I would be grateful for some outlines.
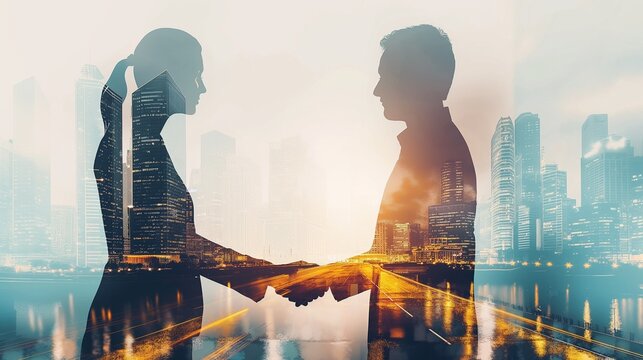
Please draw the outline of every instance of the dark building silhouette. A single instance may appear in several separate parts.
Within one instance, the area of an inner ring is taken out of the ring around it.
[[[105,126],[105,133],[99,145],[96,156],[94,171],[98,188],[102,213],[106,241],[108,245],[109,262],[117,262],[122,258],[124,246],[123,235],[123,186],[122,151],[122,112],[123,98],[110,88],[105,86],[101,100],[101,112]]]
[[[133,205],[133,196],[132,189],[133,183],[132,174],[133,176],[132,167],[132,151],[128,149],[126,158],[123,164],[123,225],[124,247],[124,255],[131,255],[131,236],[130,232],[131,226],[130,217]]]
[[[458,203],[462,202],[464,198],[464,186],[462,165],[462,161],[447,161],[442,165],[441,180],[441,204]]]
[[[428,206],[428,240],[430,245],[448,246],[459,251],[459,259],[463,261],[473,261],[475,254],[474,226],[476,206],[475,202],[465,202],[463,196],[463,184],[462,161],[446,161],[442,167],[441,196],[442,204]]]
[[[178,87],[169,74],[164,72],[138,89],[133,93],[132,100],[133,207],[131,213],[131,251],[133,255],[180,255],[185,253],[187,217],[186,200],[186,189],[175,169],[160,134],[162,127],[171,114],[185,113],[185,100]]]

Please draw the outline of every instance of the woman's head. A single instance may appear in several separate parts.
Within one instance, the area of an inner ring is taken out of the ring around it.
[[[165,71],[169,73],[185,98],[186,114],[194,114],[201,94],[207,92],[201,77],[203,69],[203,63],[201,53],[201,45],[193,36],[184,31],[170,28],[162,28],[151,31],[143,37],[128,60],[133,67],[135,80],[139,88]]]

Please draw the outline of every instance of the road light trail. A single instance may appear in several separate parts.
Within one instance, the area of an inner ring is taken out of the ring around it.
[[[523,323],[535,326],[537,325],[549,330],[589,344],[597,345],[611,350],[623,353],[629,356],[643,359],[643,354],[594,339],[589,339],[589,340],[582,336],[563,329],[558,328],[554,326],[543,323],[538,324],[537,321],[515,314],[509,311],[497,308],[495,305],[491,304],[494,312],[505,319],[509,318]],[[454,298],[463,301],[476,304],[484,304],[483,302],[471,300],[427,285],[405,277],[382,268],[380,271],[420,287],[427,288],[431,290]],[[515,326],[520,327],[515,323],[511,323]],[[586,348],[583,348],[585,350],[592,351]]]
[[[450,345],[452,345],[452,343],[451,343],[443,337],[433,330],[434,329],[429,328],[429,331],[432,333],[447,344]]]
[[[369,281],[382,293],[393,303],[402,310],[409,316],[412,318],[413,318],[413,316],[410,312],[405,309],[391,298],[385,291],[381,290],[379,286],[376,284],[369,278]]]

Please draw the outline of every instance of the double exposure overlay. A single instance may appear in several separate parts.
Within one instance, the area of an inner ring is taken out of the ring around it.
[[[640,125],[643,103],[637,96],[643,77],[638,16],[643,8],[637,1],[562,4],[501,0],[461,4],[438,2],[264,2],[248,4],[220,1],[124,3],[97,11],[79,4],[44,4],[36,11],[31,4],[8,0],[0,3],[4,33],[0,43],[7,52],[1,72],[0,105],[5,114],[0,123],[0,359],[643,359],[643,133]]]

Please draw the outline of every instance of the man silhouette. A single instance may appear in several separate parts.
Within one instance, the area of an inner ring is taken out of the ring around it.
[[[386,185],[378,217],[378,223],[426,224],[425,216],[430,206],[449,204],[470,204],[475,212],[476,190],[476,174],[467,143],[452,120],[448,108],[443,106],[453,81],[455,61],[450,41],[444,32],[430,25],[421,25],[394,31],[382,39],[381,45],[384,50],[379,65],[380,78],[374,90],[374,95],[380,98],[386,119],[406,122],[406,129],[397,136],[401,148],[399,158]],[[450,234],[452,238],[465,236],[469,239],[457,239],[464,248],[464,253],[460,258],[465,261],[473,260],[474,249],[473,232],[473,217],[469,224],[466,219],[461,219],[465,234]],[[411,244],[394,244],[388,244],[388,254],[395,256],[407,254]],[[418,239],[417,245],[425,244],[423,239]]]
[[[476,201],[476,175],[468,146],[443,103],[447,97],[454,76],[455,60],[450,41],[445,33],[432,25],[420,25],[394,31],[381,40],[383,50],[379,67],[380,77],[373,94],[381,99],[386,119],[405,122],[407,127],[398,137],[401,148],[399,158],[386,185],[379,211],[377,231],[386,228],[389,234],[375,238],[367,258],[374,254],[385,254],[390,261],[413,261],[411,246],[422,249],[419,253],[432,251],[441,260],[466,263],[471,267],[475,251],[473,231]],[[399,345],[397,354],[404,354],[408,358],[426,358],[427,353],[437,356],[457,356],[460,347],[445,348],[439,339],[437,343],[416,339],[418,332],[423,334],[429,331],[421,318],[394,306],[394,300],[382,292],[378,268],[339,263],[303,271],[296,277],[291,277],[288,285],[273,284],[278,292],[296,303],[305,305],[319,296],[330,287],[333,297],[338,301],[371,289],[368,328],[369,356],[376,357]],[[463,285],[464,291],[469,291],[473,276],[473,270],[448,272],[447,279],[453,286]],[[469,327],[466,337],[476,333],[474,323],[468,323],[451,334],[465,334],[465,327]],[[404,298],[412,300],[424,299],[424,289],[415,294],[406,294]],[[422,227],[426,229],[427,237],[422,237]],[[324,275],[318,276],[307,275],[314,272]],[[418,310],[412,305],[408,308],[413,312]],[[432,224],[434,216],[441,220]],[[316,278],[331,279],[323,282]],[[395,236],[389,232],[400,232]],[[398,356],[390,353],[391,358]]]
[[[386,243],[374,241],[370,253],[386,253],[389,260],[398,261],[412,260],[411,247],[424,248],[431,247],[433,252],[430,258],[468,263],[474,261],[475,243],[473,234],[476,200],[476,176],[471,156],[466,142],[451,118],[449,109],[443,105],[452,84],[455,68],[455,60],[450,40],[442,30],[430,25],[420,25],[393,31],[379,42],[383,50],[378,70],[380,78],[373,92],[380,100],[384,109],[384,115],[388,120],[405,122],[407,128],[399,134],[400,154],[385,188],[378,217],[378,231],[389,231]],[[395,321],[380,316],[377,291],[372,288],[369,318],[369,350],[381,339],[405,343],[411,357],[425,358],[427,351],[436,351],[425,343],[416,343],[412,337],[417,326],[413,318],[401,316]],[[447,280],[468,290],[473,279],[473,270],[453,272],[447,276]],[[396,330],[405,329],[403,339],[393,335]],[[396,232],[406,232],[408,236],[396,236]],[[426,236],[422,236],[423,226],[427,226]]]

